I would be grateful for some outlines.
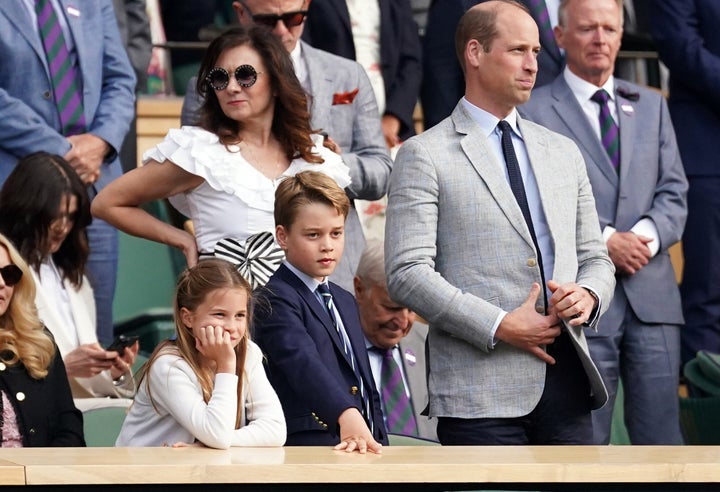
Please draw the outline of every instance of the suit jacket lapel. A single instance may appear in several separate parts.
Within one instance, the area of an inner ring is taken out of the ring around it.
[[[351,362],[345,355],[342,342],[338,333],[334,326],[330,317],[321,303],[321,302],[307,287],[299,278],[283,265],[281,265],[278,272],[286,282],[298,292],[304,301],[327,332],[339,353],[343,356],[350,366]]]
[[[42,64],[49,79],[49,69],[47,63],[47,59],[37,29],[33,24],[33,21],[22,0],[5,0],[0,3],[0,9],[11,23],[13,23],[22,37],[26,40],[36,53]]]
[[[526,224],[520,208],[515,199],[503,170],[504,163],[499,163],[487,143],[487,137],[479,126],[472,119],[460,102],[452,115],[456,130],[462,135],[460,144],[470,163],[487,186],[493,197],[512,225],[528,244],[534,247],[531,236]]]
[[[634,142],[636,141],[637,130],[637,118],[633,103],[617,93],[617,85],[615,94],[616,100],[616,111],[618,115],[618,120],[620,135],[620,187],[622,188],[623,183],[627,182],[627,176],[631,169],[633,157]],[[624,108],[634,108],[627,112]]]
[[[313,56],[314,49],[307,44],[301,41],[302,45],[302,56],[306,64],[308,71],[307,75],[310,86],[310,93],[311,99],[310,104],[311,122],[313,129],[320,129],[328,121],[330,111],[332,106],[333,90],[333,72],[331,67],[327,67],[320,61],[319,57]]]
[[[594,163],[599,163],[598,167],[608,180],[616,186],[618,185],[618,175],[611,162],[604,147],[594,132],[583,111],[563,77],[559,75],[552,84],[551,90],[554,101],[552,105],[558,116],[565,124],[573,136],[573,140],[586,151],[589,155],[593,156]]]

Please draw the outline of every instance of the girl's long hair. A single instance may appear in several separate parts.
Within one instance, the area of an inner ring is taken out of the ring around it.
[[[235,348],[236,358],[236,373],[238,377],[237,396],[238,400],[235,429],[242,427],[241,414],[244,403],[242,393],[245,361],[252,317],[252,291],[250,286],[234,265],[224,260],[216,259],[206,259],[199,262],[195,267],[187,269],[180,276],[176,290],[174,304],[174,314],[176,334],[175,340],[167,340],[158,345],[140,372],[141,384],[145,383],[152,406],[157,410],[150,391],[150,368],[159,356],[168,354],[180,356],[188,363],[197,377],[201,387],[204,401],[208,403],[211,397],[214,385],[214,373],[202,363],[202,354],[196,349],[194,333],[182,322],[181,309],[185,308],[193,312],[202,304],[211,292],[221,289],[239,289],[245,292],[248,300],[247,323],[246,329],[241,340]]]

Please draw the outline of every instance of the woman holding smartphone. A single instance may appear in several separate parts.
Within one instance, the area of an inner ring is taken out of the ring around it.
[[[41,151],[21,159],[0,190],[0,231],[13,241],[22,256],[29,265],[37,287],[35,300],[40,317],[52,334],[63,358],[76,406],[82,410],[110,406],[129,406],[136,389],[131,369],[139,347],[137,343],[127,347],[122,355],[115,351],[106,350],[99,345],[96,330],[95,305],[90,284],[84,273],[89,252],[86,229],[91,220],[89,200],[84,185],[74,170],[62,157]]]

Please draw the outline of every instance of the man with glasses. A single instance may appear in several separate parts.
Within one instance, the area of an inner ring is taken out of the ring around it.
[[[346,189],[352,205],[352,199],[377,200],[386,193],[392,164],[382,132],[377,105],[370,82],[363,68],[358,63],[314,48],[300,40],[310,0],[243,0],[232,2],[240,25],[254,23],[266,26],[281,40],[292,58],[298,79],[309,95],[312,127],[327,133],[349,167],[352,181]],[[365,241],[357,211],[352,206],[346,222],[345,255],[331,279],[349,291],[353,291],[353,278]],[[192,78],[189,83],[182,110],[181,121],[184,126],[198,123],[201,102],[196,91],[196,79]]]

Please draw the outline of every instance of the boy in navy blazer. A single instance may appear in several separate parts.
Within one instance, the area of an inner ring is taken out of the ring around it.
[[[285,179],[276,189],[275,202],[276,239],[287,258],[257,296],[254,330],[254,338],[266,355],[268,376],[282,403],[288,430],[287,445],[333,445],[338,450],[380,453],[387,440],[380,403],[369,364],[357,307],[352,295],[327,279],[341,259],[344,246],[344,224],[349,208],[348,196],[332,179],[321,173],[307,171]]]

